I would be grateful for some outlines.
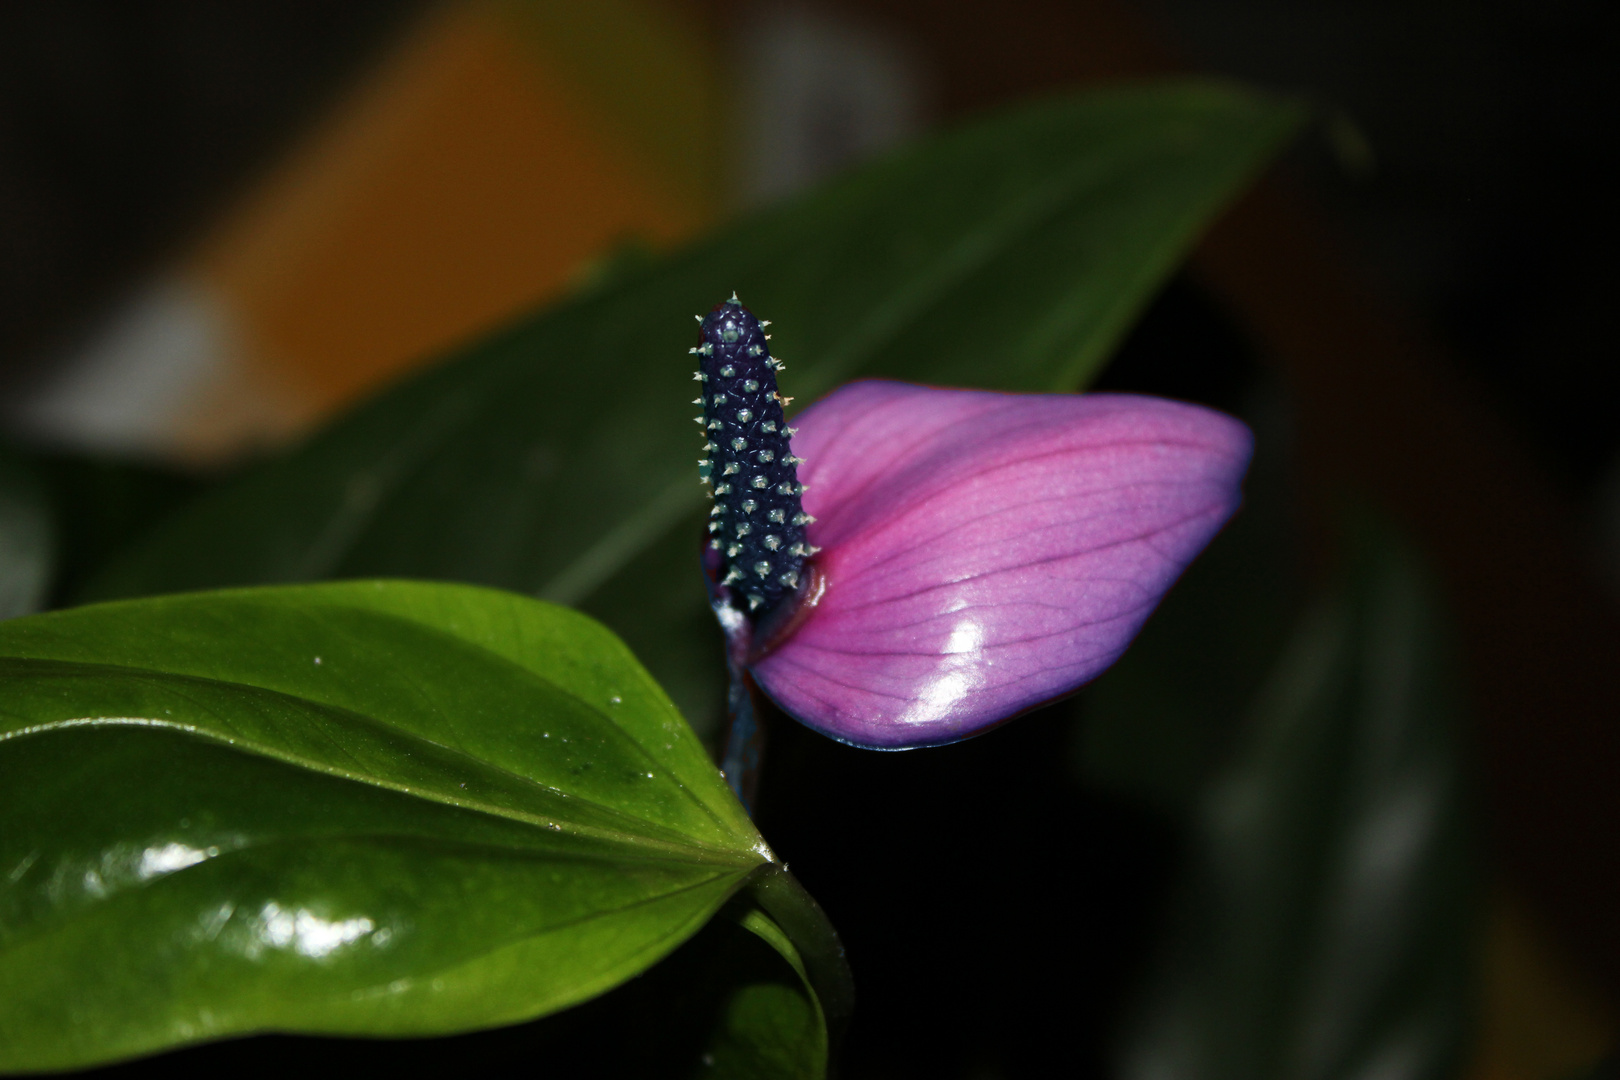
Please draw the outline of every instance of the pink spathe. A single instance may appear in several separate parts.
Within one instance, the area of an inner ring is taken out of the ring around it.
[[[897,749],[958,741],[1093,679],[1120,655],[1177,576],[1238,508],[1253,441],[1245,425],[1209,408],[1125,394],[1018,395],[871,381],[848,384],[794,419],[805,510],[817,519],[807,530],[826,589],[792,635],[752,665],[757,682],[787,713],[834,738],[865,747]]]

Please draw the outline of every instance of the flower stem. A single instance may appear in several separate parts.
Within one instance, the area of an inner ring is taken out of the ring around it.
[[[757,700],[758,690],[745,666],[728,657],[730,680],[728,695],[728,730],[720,769],[729,785],[750,816],[757,794],[765,734],[761,721],[761,711]]]
[[[835,1070],[839,1049],[848,1028],[854,1005],[854,983],[843,945],[836,931],[817,902],[783,865],[755,877],[748,890],[753,900],[785,933],[798,952],[807,978],[817,997],[828,1032],[829,1076]]]

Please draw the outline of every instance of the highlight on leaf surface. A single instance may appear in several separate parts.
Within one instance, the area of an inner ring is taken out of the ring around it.
[[[544,1015],[593,996],[648,968],[694,933],[740,889],[781,869],[668,698],[613,635],[585,616],[520,596],[468,586],[397,582],[349,583],[183,595],[81,608],[0,623],[0,668],[8,688],[0,729],[0,1070],[72,1068],[224,1035],[264,1030],[415,1036],[488,1027]]]

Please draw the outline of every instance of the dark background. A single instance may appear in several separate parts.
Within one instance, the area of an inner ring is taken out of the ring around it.
[[[1140,0],[1101,18],[1130,21],[1169,57],[1315,100],[1332,121],[1295,153],[1296,173],[1354,237],[1354,255],[1455,347],[1461,363],[1525,435],[1538,459],[1578,498],[1591,496],[1620,445],[1609,386],[1616,351],[1610,326],[1619,276],[1613,254],[1619,230],[1611,161],[1620,112],[1613,65],[1620,39],[1620,8],[1600,0],[1324,0]],[[12,389],[67,345],[128,286],[184,243],[423,7],[420,0],[233,0],[229,2],[41,0],[0,4],[0,389]],[[983,48],[984,24],[1023,27],[1030,51],[1062,48],[1064,28],[1098,16],[1086,2],[914,4],[882,0],[837,5],[918,44],[924,57]],[[945,117],[1034,89],[995,76],[989,61],[976,82],[948,69],[940,92]],[[1028,83],[1059,84],[1063,62],[1032,55]],[[1070,82],[1095,77],[1095,57],[1071,58]],[[727,5],[705,4],[710,19],[723,23]]]

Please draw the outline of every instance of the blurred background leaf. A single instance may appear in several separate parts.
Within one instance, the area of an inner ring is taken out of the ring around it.
[[[143,531],[209,485],[206,477],[161,464],[69,452],[24,452],[0,443],[0,619],[55,607],[74,594],[111,555],[130,545]]]
[[[101,455],[59,452],[36,456],[33,463],[47,489],[52,511],[57,521],[55,569],[46,608],[59,606],[75,595],[107,561],[139,539],[150,528],[208,489],[219,476],[182,470],[166,464]]]
[[[55,568],[55,528],[41,481],[31,464],[0,444],[0,620],[37,611],[46,601]]]
[[[302,449],[189,506],[85,588],[83,599],[136,595],[204,586],[370,575],[408,575],[494,584],[584,608],[618,630],[700,728],[719,712],[719,645],[695,566],[702,498],[694,467],[700,442],[680,406],[692,385],[683,352],[696,335],[683,320],[737,291],[748,305],[775,322],[776,347],[789,364],[784,389],[806,400],[851,377],[878,375],[1015,390],[1078,389],[1092,375],[1213,214],[1258,170],[1300,121],[1297,107],[1218,84],[1180,82],[1098,92],[1014,110],[957,130],[723,231],[678,257],[500,332],[347,415]]]
[[[1240,744],[1199,805],[1189,864],[1159,961],[1122,1052],[1122,1075],[1129,1078],[1448,1077],[1461,1069],[1472,1009],[1477,880],[1459,733],[1460,711],[1451,637],[1431,583],[1410,550],[1379,525],[1356,534],[1341,585],[1306,613],[1250,711]]]

